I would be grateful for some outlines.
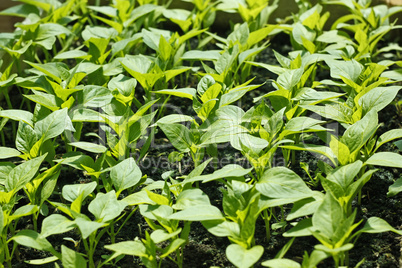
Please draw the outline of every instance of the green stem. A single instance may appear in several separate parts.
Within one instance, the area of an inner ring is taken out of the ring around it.
[[[266,231],[266,235],[267,241],[269,241],[271,237],[270,226],[270,218],[268,214],[268,210],[266,208],[263,212],[263,217],[265,224]]]

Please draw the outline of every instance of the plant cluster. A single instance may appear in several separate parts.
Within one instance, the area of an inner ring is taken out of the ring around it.
[[[362,220],[360,209],[363,188],[380,168],[402,168],[401,144],[402,130],[395,127],[385,130],[379,119],[383,109],[395,105],[400,112],[401,103],[395,101],[401,88],[402,74],[399,44],[382,42],[389,32],[400,27],[393,20],[393,15],[402,12],[402,7],[372,6],[370,0],[323,0],[314,5],[310,1],[296,0],[300,12],[271,25],[267,22],[280,1],[250,0],[182,0],[192,4],[192,10],[169,8],[171,1],[141,0],[111,0],[104,4],[82,0],[18,0],[22,3],[0,13],[24,18],[13,33],[0,33],[0,205],[0,267],[12,267],[22,246],[45,252],[45,258],[25,261],[33,266],[54,263],[55,267],[87,267],[118,266],[125,256],[135,256],[146,267],[162,267],[168,262],[185,268],[184,253],[189,242],[192,222],[199,222],[212,236],[228,238],[227,259],[236,267],[252,267],[257,263],[266,267],[315,267],[324,261],[333,263],[334,267],[349,266],[349,253],[362,233],[401,232],[377,216]],[[180,165],[165,171],[160,178],[150,178],[140,167],[141,161],[154,156],[152,150],[169,151],[168,161],[178,164],[184,158],[191,159],[191,172],[181,172]],[[259,57],[278,36],[289,38],[293,50],[286,55],[273,51],[277,64],[261,61]],[[305,251],[301,263],[285,257],[296,238],[315,237],[317,245]],[[210,29],[218,12],[237,14],[242,22],[232,23],[229,33],[215,33]],[[271,260],[262,259],[273,229],[289,241]],[[218,165],[225,144],[249,161],[249,168],[236,164]],[[128,223],[140,215],[148,227],[130,238],[118,236]],[[346,12],[329,26],[330,12],[323,12],[328,5],[342,5]],[[220,188],[223,198],[215,203],[200,184],[210,184]],[[313,167],[298,160],[299,151],[308,151],[317,161]],[[256,224],[260,220],[265,226],[265,244],[255,240]],[[253,83],[255,71],[269,71],[270,76],[264,84]],[[388,197],[402,192],[402,177],[389,188]],[[255,99],[245,106],[237,105],[250,96],[252,90]],[[169,112],[178,103],[184,107],[185,113]],[[53,237],[64,237],[65,243],[55,245]],[[277,165],[275,159],[283,157],[283,165]],[[95,253],[99,250],[108,253],[100,257]]]

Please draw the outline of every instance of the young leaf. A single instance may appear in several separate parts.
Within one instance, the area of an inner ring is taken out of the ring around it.
[[[62,194],[63,198],[70,202],[72,202],[78,198],[82,193],[83,195],[82,199],[84,199],[93,192],[97,185],[97,183],[95,182],[90,182],[92,183],[82,184],[65,185],[62,190]]]
[[[12,191],[15,192],[19,191],[22,188],[32,179],[38,170],[42,162],[46,156],[46,154],[44,155],[36,158],[25,162],[12,169],[9,174],[5,182],[5,187],[8,192]]]
[[[141,180],[142,174],[140,169],[137,165],[132,157],[126,159],[115,166],[111,168],[110,177],[114,187],[116,191],[117,196],[124,190],[134,186]]]
[[[179,124],[168,124],[158,123],[158,125],[162,130],[165,134],[174,147],[178,150],[182,152],[188,152],[194,142],[193,140],[193,136],[189,130],[183,125]]]
[[[38,137],[43,137],[43,141],[56,137],[62,133],[66,130],[75,131],[72,125],[71,119],[69,117],[67,113],[67,109],[66,108],[59,110],[52,113],[43,119],[36,123],[34,129]]]
[[[257,245],[249,249],[247,249],[239,245],[235,244],[230,244],[226,249],[226,254],[230,262],[234,264],[235,266],[244,268],[248,268],[253,266],[261,257],[264,251],[263,247],[259,245]]]
[[[42,223],[41,235],[45,238],[51,235],[55,234],[59,234],[67,232],[71,230],[75,227],[75,223],[64,216],[59,214],[52,214],[44,219]]]
[[[80,254],[75,251],[70,249],[67,247],[63,245],[62,245],[61,249],[62,257],[62,261],[63,267],[68,268],[83,267],[87,267],[85,258]]]
[[[112,191],[105,194],[101,193],[98,193],[95,199],[88,205],[88,209],[96,218],[102,222],[107,222],[119,216],[126,206],[126,203],[117,200],[115,191]]]
[[[365,163],[365,164],[381,166],[390,167],[402,168],[402,156],[399,154],[391,152],[378,152],[380,153],[376,153],[369,158]]]

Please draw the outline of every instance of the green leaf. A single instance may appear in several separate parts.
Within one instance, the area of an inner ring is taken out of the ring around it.
[[[226,249],[226,255],[230,262],[234,264],[235,266],[243,268],[247,268],[253,266],[261,257],[264,251],[263,247],[259,245],[257,245],[249,249],[247,249],[239,245],[235,244],[230,244]]]
[[[390,186],[389,187],[387,195],[387,197],[392,197],[401,192],[402,190],[402,178],[399,178]]]
[[[118,201],[116,197],[116,194],[113,190],[105,194],[101,193],[97,194],[95,199],[88,205],[88,210],[95,216],[97,220],[101,220],[103,222],[107,222],[119,216],[126,206],[126,202]]]
[[[378,152],[380,153],[376,153],[369,158],[365,163],[365,164],[372,165],[390,167],[402,168],[402,156],[399,154],[391,152]]]
[[[358,79],[364,68],[360,63],[353,59],[349,61],[347,61],[325,60],[326,64],[330,67],[330,74],[332,78],[335,78],[340,79],[343,77],[353,81],[353,82],[357,82]]]
[[[87,239],[91,234],[100,228],[104,226],[104,223],[92,221],[90,220],[86,217],[80,217],[75,219],[75,222],[79,229],[83,238],[83,239]]]
[[[54,249],[47,239],[38,233],[32,230],[23,230],[14,235],[11,239],[13,240],[17,243],[24,246],[34,248],[34,249],[47,251],[52,253],[55,251]]]
[[[37,137],[35,132],[33,128],[29,125],[25,123],[21,122],[20,122],[18,127],[17,136],[15,141],[16,145],[16,148],[20,151],[24,153],[29,154],[31,150],[34,146],[37,141]]]
[[[262,194],[267,197],[274,200],[270,200],[271,206],[276,206],[295,202],[299,200],[307,198],[312,197],[313,193],[300,177],[295,173],[289,169],[282,167],[273,167],[275,168],[268,169],[262,176],[259,181],[256,185],[256,189]]]
[[[190,221],[198,221],[215,220],[219,220],[224,219],[224,218],[221,212],[217,207],[210,205],[200,205],[193,207],[189,207],[181,211],[174,213],[167,218],[170,219],[177,220]]]
[[[39,137],[43,137],[43,142],[52,138],[56,137],[62,133],[66,130],[75,131],[72,125],[71,120],[67,113],[67,108],[63,108],[65,109],[58,110],[52,113],[40,121],[36,122],[34,129],[38,136]]]
[[[118,195],[124,190],[134,186],[141,180],[142,174],[140,169],[137,165],[134,159],[131,157],[126,159],[113,167],[112,168],[110,173],[110,177],[112,181],[114,187]]]
[[[77,252],[68,248],[68,247],[65,246],[63,244],[61,248],[62,258],[62,263],[64,268],[70,268],[83,267],[87,267],[86,262],[87,262],[83,256]]]
[[[172,233],[168,233],[166,230],[160,229],[154,231],[150,236],[154,243],[157,244],[158,244],[165,241],[170,239],[178,235],[179,235],[182,230],[180,227],[178,230]]]
[[[292,260],[288,259],[270,259],[272,260],[265,261],[260,265],[273,268],[279,268],[277,267],[286,268],[299,268],[301,267],[300,264]]]
[[[105,245],[104,247],[109,250],[113,251],[118,255],[129,255],[143,257],[147,257],[146,248],[140,241],[123,241],[125,242],[121,242],[109,245]]]
[[[312,221],[313,225],[315,229],[319,230],[320,233],[330,239],[335,233],[339,225],[344,218],[343,210],[340,204],[334,198],[331,193],[327,193],[322,204],[318,207],[317,211],[313,214]],[[334,241],[335,244],[338,241]]]
[[[182,191],[179,195],[176,200],[176,202],[172,207],[173,209],[178,210],[183,210],[187,208],[195,207],[201,205],[210,205],[210,201],[208,195],[207,195],[201,190],[197,188],[195,189],[189,189]]]
[[[5,182],[5,187],[8,192],[12,191],[16,192],[20,190],[22,188],[29,182],[30,182],[38,170],[42,162],[46,156],[46,154],[41,156],[25,162],[12,169],[7,178]]]
[[[20,207],[16,210],[14,212],[11,216],[8,217],[9,222],[10,221],[21,218],[21,217],[30,215],[38,211],[38,206],[34,205],[25,205],[21,207]]]
[[[57,234],[61,234],[67,232],[71,230],[75,227],[75,223],[64,216],[59,214],[52,214],[44,219],[42,223],[41,232],[41,236],[45,238],[51,235]]]
[[[106,87],[91,85],[89,85],[84,87],[82,91],[83,100],[82,101],[82,105],[85,107],[103,107],[110,103],[113,97],[113,96],[109,89],[105,88]]]
[[[327,179],[331,181],[336,183],[342,187],[345,192],[346,192],[347,188],[352,184],[355,178],[360,171],[361,167],[362,169],[363,163],[359,160],[349,165],[342,166],[332,171],[327,177]]]
[[[187,242],[185,239],[178,238],[173,241],[165,248],[164,247],[163,254],[162,253],[161,258],[165,258],[172,253],[176,251],[176,250]]]
[[[359,233],[379,233],[391,231],[400,235],[402,235],[402,231],[401,230],[397,230],[390,225],[384,220],[380,218],[376,217],[370,217],[365,224],[362,229],[359,230],[355,235]]]
[[[186,60],[212,60],[218,60],[221,54],[220,55],[220,50],[210,50],[206,51],[196,50],[189,50],[191,51],[187,51],[182,55],[181,59]]]
[[[83,200],[94,191],[97,185],[97,183],[96,182],[93,182],[85,184],[81,184],[65,185],[62,189],[62,195],[64,199],[71,202],[75,201],[81,194],[82,196],[83,194],[82,199]]]
[[[251,172],[252,168],[246,169],[245,170],[242,166],[235,164],[229,164],[220,169],[215,171],[211,174],[196,176],[192,178],[185,181],[185,183],[196,181],[203,181],[204,183],[224,178],[228,179],[232,177],[242,177],[246,175],[250,172]]]
[[[397,139],[402,138],[402,129],[393,129],[386,132],[379,137],[376,144],[375,151],[379,148],[384,144],[390,141]]]
[[[359,105],[362,107],[363,111],[364,114],[368,113],[370,110],[374,109],[379,112],[381,110],[391,103],[395,98],[398,92],[401,88],[400,86],[389,86],[387,87],[378,87],[371,90],[362,96],[358,101]]]
[[[174,147],[178,150],[182,152],[188,152],[194,142],[193,140],[194,140],[193,136],[189,130],[184,125],[178,124],[168,124],[158,123],[158,125],[167,137]]]
[[[8,109],[9,110],[0,110],[0,117],[8,118],[13,120],[20,121],[21,121],[27,124],[32,127],[33,127],[33,114],[28,111]]]
[[[340,140],[343,143],[349,148],[351,154],[363,147],[366,143],[374,134],[378,127],[378,116],[376,110],[372,110],[366,114],[363,118],[351,126],[347,128]]]
[[[352,118],[353,111],[347,106],[343,104],[328,104],[324,106],[312,105],[302,105],[299,107],[309,110],[322,116],[326,118],[332,119],[337,121],[341,123],[345,123],[349,124],[353,123]]]
[[[180,88],[176,89],[167,89],[155,91],[153,92],[157,94],[162,94],[171,95],[179,97],[191,99],[192,100],[196,95],[196,90],[193,88]]]
[[[69,143],[69,145],[76,147],[80,149],[94,153],[103,153],[107,151],[107,148],[104,146],[100,144],[97,144],[89,142],[71,142],[73,143]]]
[[[0,147],[0,159],[4,159],[14,157],[19,156],[22,154],[19,151],[13,148],[4,147]]]

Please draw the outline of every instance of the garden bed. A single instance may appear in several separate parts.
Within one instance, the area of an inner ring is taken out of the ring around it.
[[[1,235],[0,267],[26,267],[36,265],[47,267],[317,267],[400,267],[402,263],[401,249],[402,221],[400,200],[402,157],[401,101],[402,75],[401,40],[391,34],[400,28],[391,19],[402,12],[402,7],[371,5],[370,1],[296,1],[297,14],[271,20],[279,1],[220,1],[187,1],[191,11],[155,1],[115,0],[108,5],[100,2],[89,5],[84,1],[33,1],[2,11],[3,15],[17,15],[25,19],[13,33],[0,33],[0,160],[0,227]],[[218,11],[239,17],[223,28],[213,27]],[[345,14],[333,16],[326,8],[333,5],[344,8]]]

